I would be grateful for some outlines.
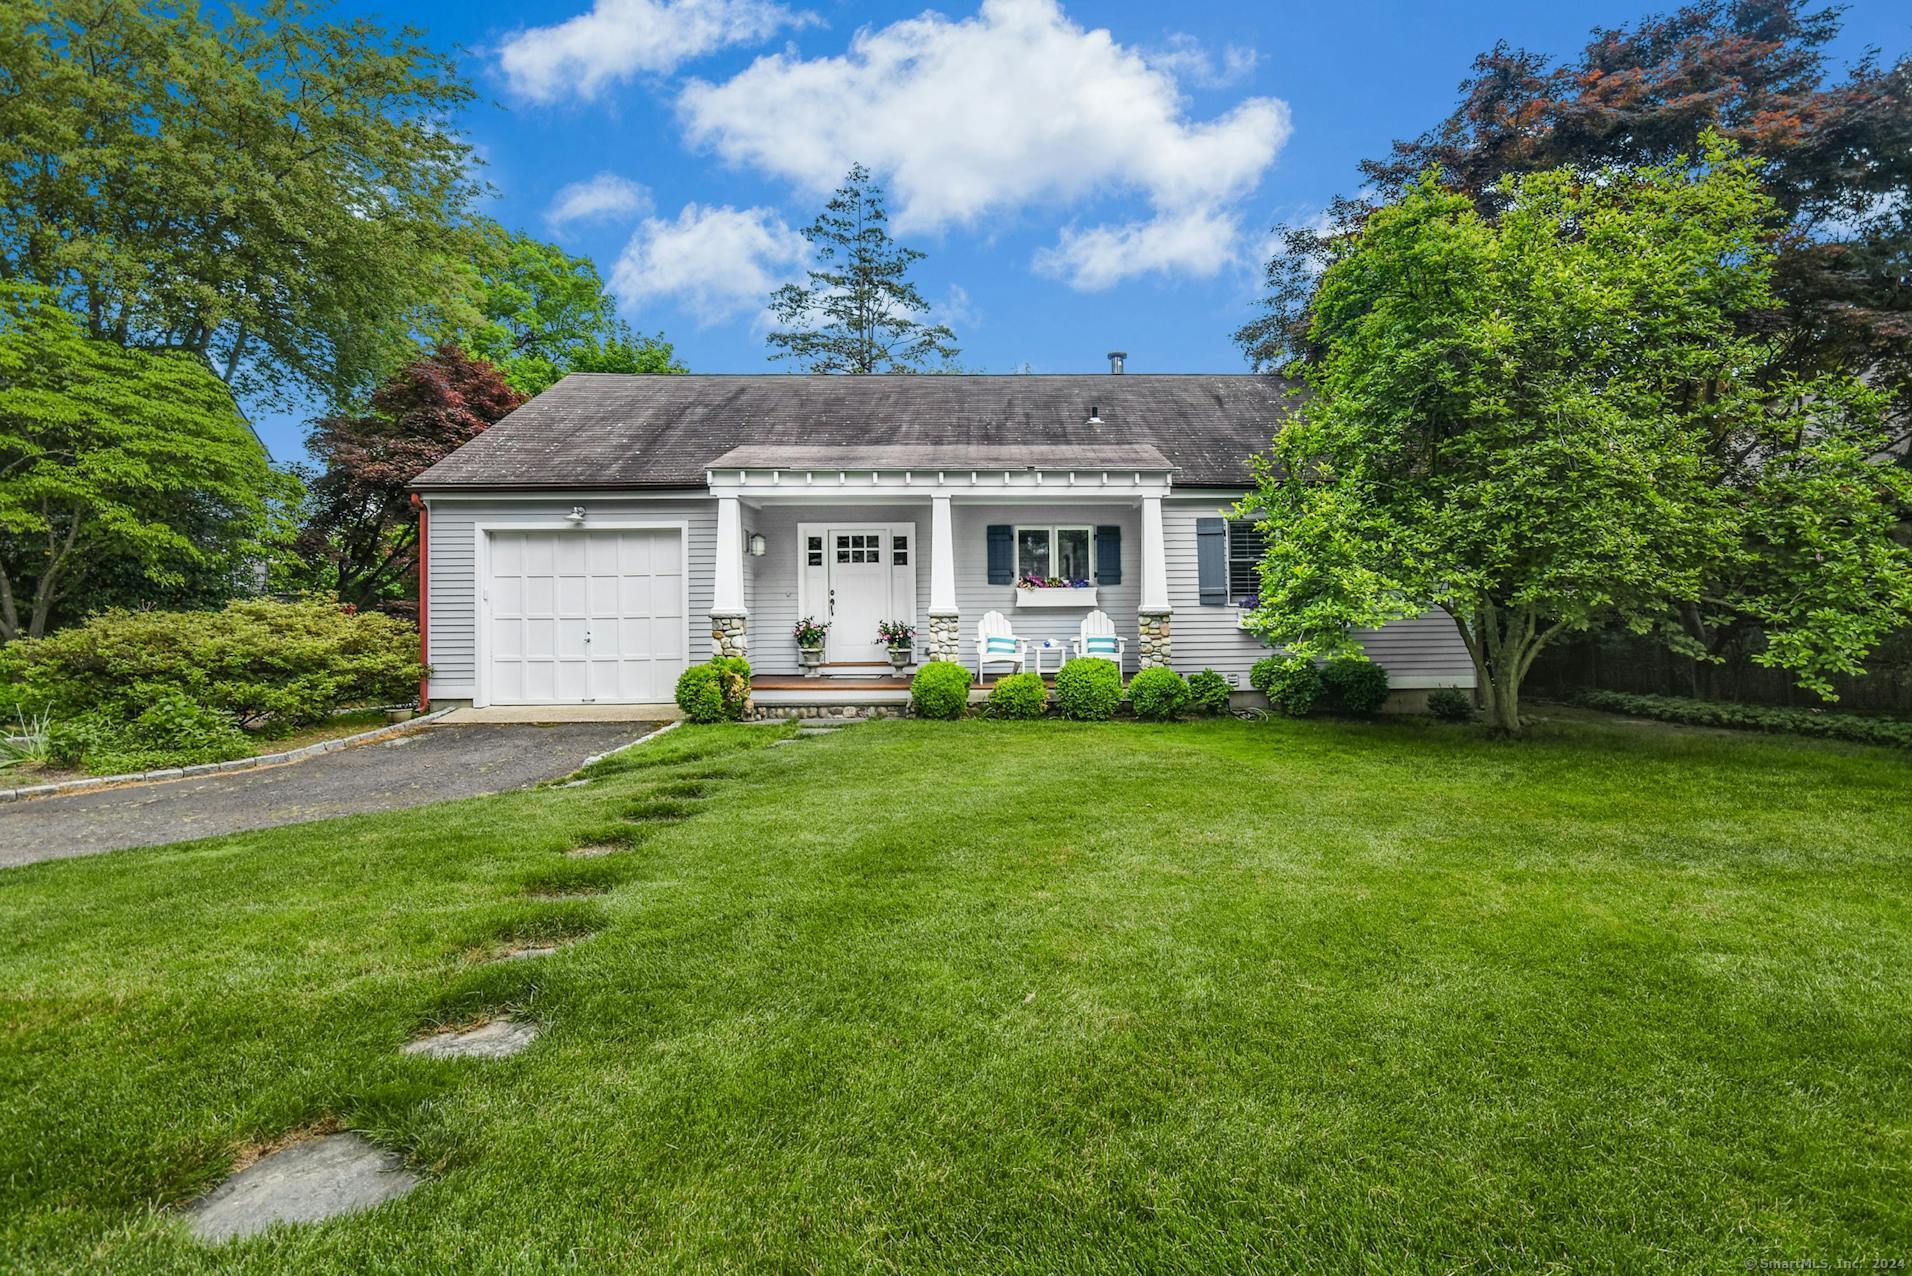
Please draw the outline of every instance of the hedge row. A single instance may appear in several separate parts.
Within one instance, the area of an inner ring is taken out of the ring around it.
[[[1792,708],[1759,706],[1685,698],[1635,694],[1607,691],[1588,691],[1576,697],[1573,702],[1587,708],[1681,724],[1812,736],[1912,749],[1912,721]]]

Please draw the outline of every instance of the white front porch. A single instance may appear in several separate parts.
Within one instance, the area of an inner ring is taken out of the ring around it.
[[[890,661],[874,630],[879,620],[900,621],[915,627],[914,663],[944,657],[976,670],[976,626],[986,612],[999,610],[1030,644],[1052,643],[1044,668],[1053,674],[1090,610],[1102,610],[1126,639],[1128,672],[1140,667],[1140,616],[1169,613],[1161,505],[1170,485],[1166,464],[1154,469],[1010,468],[969,470],[760,468],[712,469],[709,486],[719,509],[712,633],[734,628],[740,616],[754,674],[775,680],[802,672],[792,627],[806,615],[831,626],[821,675],[840,684],[892,679]],[[1026,569],[1087,579],[1085,589],[1018,590],[1013,577]],[[946,639],[954,624],[954,650],[935,649],[939,633]],[[1008,667],[990,666],[992,679]]]

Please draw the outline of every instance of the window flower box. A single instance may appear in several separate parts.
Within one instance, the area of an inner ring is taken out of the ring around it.
[[[1018,608],[1093,608],[1097,606],[1097,588],[1091,585],[1081,586],[1026,587],[1019,585],[1016,589],[1016,604]]]

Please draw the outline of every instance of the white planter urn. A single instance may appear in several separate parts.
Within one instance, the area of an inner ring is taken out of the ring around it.
[[[913,650],[910,646],[891,646],[886,649],[895,674],[901,675],[911,663]]]
[[[802,674],[807,677],[814,677],[818,675],[823,652],[822,646],[815,647],[798,647]]]

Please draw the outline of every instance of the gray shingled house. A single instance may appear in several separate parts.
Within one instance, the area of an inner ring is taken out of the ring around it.
[[[1268,650],[1240,626],[1240,606],[1256,592],[1257,533],[1225,513],[1251,482],[1249,463],[1294,407],[1285,381],[1256,375],[1107,375],[911,376],[568,376],[416,479],[426,521],[423,613],[432,701],[482,705],[669,702],[680,671],[716,650],[749,655],[761,704],[880,703],[898,697],[876,624],[897,619],[917,627],[917,658],[950,658],[977,669],[977,623],[995,611],[1051,673],[1091,612],[1105,613],[1125,642],[1128,670],[1163,660],[1184,673],[1212,667],[1246,689],[1249,666]],[[1367,649],[1401,689],[1473,685],[1472,667],[1450,621],[1433,615],[1362,635]],[[821,677],[803,680],[792,628],[805,615],[830,623]]]

